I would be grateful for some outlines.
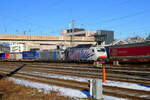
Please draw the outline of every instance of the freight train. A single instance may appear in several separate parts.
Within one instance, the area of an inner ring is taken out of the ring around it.
[[[101,46],[84,45],[79,45],[77,46],[72,48],[68,48],[65,50],[57,50],[41,51],[25,51],[21,53],[7,53],[7,54],[7,56],[3,56],[6,54],[6,53],[1,53],[4,55],[2,56],[0,56],[1,61],[2,60],[9,61],[39,61],[56,62],[92,62],[96,61],[99,57],[106,57],[107,53],[106,55],[105,48]]]
[[[58,50],[40,51],[25,51],[21,53],[0,53],[0,60],[4,61],[44,61],[51,62],[49,61],[56,62],[94,62],[99,60],[100,59],[106,60],[106,62],[111,62],[115,61],[124,62],[150,62],[150,42],[146,42],[142,43],[136,43],[130,44],[116,45],[103,47],[103,46],[82,45],[80,45],[72,48],[68,48],[65,50]]]

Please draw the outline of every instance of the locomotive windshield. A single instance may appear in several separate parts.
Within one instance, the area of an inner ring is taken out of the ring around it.
[[[61,54],[64,54],[64,51],[62,51]]]
[[[103,48],[99,49],[98,48],[97,52],[105,52],[105,49]]]

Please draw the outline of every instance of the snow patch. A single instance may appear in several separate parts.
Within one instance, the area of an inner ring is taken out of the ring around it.
[[[110,86],[122,87],[123,88],[134,89],[139,90],[150,91],[150,88],[143,85],[136,84],[132,83],[124,82],[114,81],[106,80],[106,83],[103,83],[103,85]],[[91,78],[87,78],[72,76],[59,75],[55,74],[51,74],[36,72],[26,72],[28,73],[41,76],[45,77],[56,78],[68,80],[71,80],[83,82],[89,82],[87,81],[93,79]]]
[[[56,86],[54,86],[46,84],[34,82],[23,80],[12,78],[8,78],[13,81],[14,81],[14,83],[22,85],[29,87],[35,88],[39,90],[39,91],[44,90],[46,92],[48,92],[52,90],[53,91],[59,91],[62,96],[65,96],[73,98],[83,98],[87,98],[87,95],[82,92],[83,91],[72,89],[67,88]],[[126,99],[118,98],[110,96],[108,96],[104,95],[104,100],[128,100]],[[77,100],[79,99],[75,99]]]
[[[138,84],[131,83],[123,82],[113,81],[107,80],[105,84],[104,82],[103,85],[110,86],[122,87],[123,88],[134,89],[139,90],[150,91],[150,88],[144,87],[145,86],[141,86]]]
[[[83,98],[88,97],[80,91],[78,90],[66,88],[61,87],[57,86],[54,86],[46,84],[34,82],[30,82],[30,81],[23,80],[12,78],[9,79],[14,81],[14,83],[22,85],[29,87],[36,88],[40,90],[43,89],[46,91],[44,92],[52,91],[50,90],[56,91],[60,91],[61,95],[65,96],[74,97]]]

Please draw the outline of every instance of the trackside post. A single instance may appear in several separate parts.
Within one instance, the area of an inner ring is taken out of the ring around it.
[[[103,78],[103,83],[107,82],[106,81],[106,77],[105,73],[106,73],[104,65],[102,68]]]
[[[89,82],[90,86],[90,95],[93,99],[94,100],[103,100],[103,96],[102,91],[103,91],[102,84],[102,80],[100,79],[94,79],[89,81],[90,83]]]
[[[93,91],[93,82],[92,81],[94,80],[89,80],[89,83],[90,87],[89,85],[90,89],[90,95],[92,98],[93,93],[92,89]]]
[[[100,58],[97,60],[99,64],[98,65],[102,67],[102,82],[105,83],[106,81],[106,71],[104,66],[102,65],[106,62],[105,61],[104,59],[106,58]]]

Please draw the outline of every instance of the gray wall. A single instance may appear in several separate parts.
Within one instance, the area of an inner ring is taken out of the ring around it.
[[[105,41],[104,39],[105,44],[109,44],[113,42],[114,40],[114,31],[104,30],[97,30],[97,34],[100,35],[106,35]]]

